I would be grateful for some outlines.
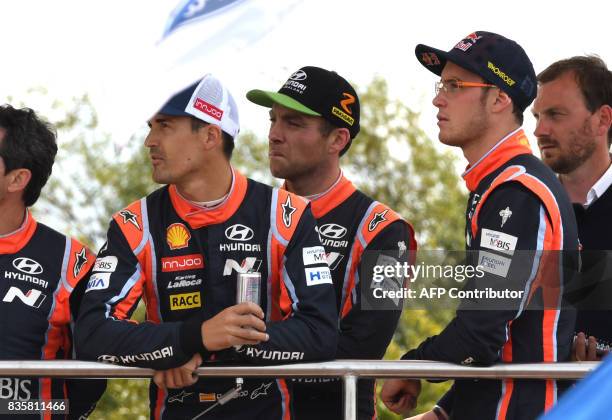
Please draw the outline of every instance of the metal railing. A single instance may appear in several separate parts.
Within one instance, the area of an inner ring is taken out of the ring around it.
[[[474,378],[497,379],[509,378],[528,379],[580,379],[598,366],[599,362],[547,363],[533,364],[502,364],[489,367],[470,367],[438,362],[422,361],[338,360],[328,362],[263,366],[207,366],[198,368],[198,375],[208,377],[341,377],[344,385],[344,411],[345,419],[352,420],[357,418],[356,402],[357,396],[357,379],[362,378],[428,378],[435,379]],[[0,361],[0,376],[80,377],[97,378],[151,378],[155,371],[151,369],[119,366],[94,362],[55,360],[51,361]]]

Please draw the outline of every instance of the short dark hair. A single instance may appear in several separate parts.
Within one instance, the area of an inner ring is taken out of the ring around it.
[[[329,136],[334,129],[341,128],[325,118],[321,118],[321,123],[319,126],[319,130],[322,136],[325,137]],[[340,150],[339,156],[343,156],[347,152],[350,147],[352,143],[352,138],[349,138],[349,141],[341,151]]]
[[[606,105],[612,106],[612,73],[607,67],[605,62],[599,57],[595,55],[589,55],[585,56],[576,56],[555,62],[549,66],[536,77],[540,84],[550,82],[569,72],[573,73],[574,77],[581,92],[584,98],[587,109],[591,112],[597,111],[601,106]],[[608,131],[608,146],[612,145],[612,127]]]
[[[235,146],[233,137],[224,131],[222,129],[223,152],[227,159],[231,161],[232,154]],[[210,124],[191,116],[191,128],[193,132],[197,132],[201,128]]]
[[[16,109],[10,105],[6,104],[0,106],[0,127],[5,131],[0,140],[0,156],[4,161],[5,173],[21,168],[30,170],[32,176],[22,196],[24,204],[29,207],[35,203],[39,197],[42,189],[51,174],[55,157],[57,153],[56,132],[53,126],[39,118],[33,110],[28,108]]]
[[[520,108],[513,100],[513,108],[512,112],[515,118],[515,120],[518,124],[522,126],[524,121],[524,110],[520,109]]]

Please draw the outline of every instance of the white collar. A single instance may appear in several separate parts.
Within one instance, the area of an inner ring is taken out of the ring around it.
[[[211,210],[220,206],[225,203],[225,202],[232,192],[234,188],[235,180],[234,170],[231,166],[231,171],[232,179],[230,189],[228,193],[221,197],[217,199],[209,201],[201,202],[189,200],[184,197],[177,191],[178,195],[196,207],[206,210]]]
[[[327,194],[328,193],[339,183],[343,176],[343,172],[341,169],[338,177],[334,183],[325,191],[311,195],[303,197],[304,198],[309,202],[317,199]]]
[[[602,176],[591,188],[588,192],[585,203],[582,205],[586,208],[593,204],[597,199],[603,195],[612,184],[612,165],[610,165],[606,171]]]

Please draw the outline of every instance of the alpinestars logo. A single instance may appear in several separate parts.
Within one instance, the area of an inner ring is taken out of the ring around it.
[[[189,393],[184,390],[183,390],[178,394],[173,395],[168,398],[168,403],[178,402],[183,403],[185,398],[190,396],[194,394],[193,393]]]
[[[368,226],[368,231],[371,232],[375,230],[379,224],[387,220],[384,216],[388,213],[388,209],[387,209],[380,213],[375,213],[374,217],[373,218],[370,222]]]
[[[263,395],[268,395],[267,392],[271,385],[272,385],[272,381],[268,383],[264,383],[259,387],[251,392],[250,397],[251,401]]]
[[[138,222],[138,218],[136,214],[127,209],[126,209],[119,211],[119,215],[123,218],[123,224],[127,224],[128,222],[135,226],[138,230],[142,230],[141,227]]]
[[[292,206],[291,200],[291,196],[287,194],[287,198],[285,202],[281,205],[282,209],[282,217],[283,223],[288,229],[291,225],[292,221],[292,215],[296,212],[296,208]]]
[[[35,289],[31,289],[24,294],[19,288],[15,287],[11,287],[3,299],[3,302],[13,302],[15,296],[25,304],[31,307],[35,308],[39,308],[44,301],[47,296],[39,290]]]
[[[80,252],[75,253],[75,263],[73,269],[73,274],[75,278],[76,278],[87,261],[85,248],[83,247]]]

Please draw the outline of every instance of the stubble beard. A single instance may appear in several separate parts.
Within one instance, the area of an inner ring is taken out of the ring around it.
[[[555,172],[561,174],[569,174],[585,163],[594,153],[596,149],[596,142],[594,137],[590,133],[586,121],[582,128],[577,132],[573,134],[570,140],[568,150],[562,151],[556,159],[544,159],[545,163]]]
[[[463,148],[468,146],[471,143],[479,140],[489,127],[489,119],[484,112],[484,107],[478,110],[481,111],[475,113],[469,121],[464,122],[463,126],[455,128],[452,133],[444,134],[441,130],[439,134],[439,140],[446,145],[459,147]]]

